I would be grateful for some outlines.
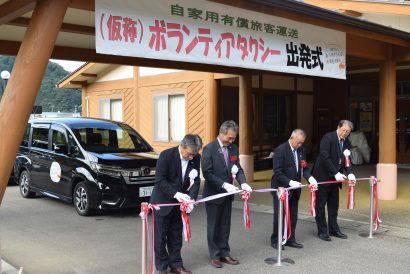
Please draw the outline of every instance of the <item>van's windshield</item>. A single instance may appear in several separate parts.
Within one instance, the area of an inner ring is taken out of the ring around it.
[[[99,126],[94,128],[92,127],[71,127],[71,128],[77,139],[85,150],[98,153],[128,152],[148,152],[152,150],[151,148],[141,136],[128,126],[123,124],[107,124],[103,127]]]

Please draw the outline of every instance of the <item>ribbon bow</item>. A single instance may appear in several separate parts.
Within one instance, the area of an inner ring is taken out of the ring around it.
[[[250,210],[249,206],[248,201],[250,197],[250,192],[246,191],[243,191],[242,194],[242,199],[244,202],[244,215],[243,213],[244,219],[244,224],[246,229],[249,230],[251,226],[250,214]]]
[[[379,206],[378,201],[378,193],[377,186],[380,181],[376,178],[372,176],[371,178],[371,182],[373,185],[373,193],[372,193],[374,201],[374,212],[373,216],[374,216],[375,227],[374,229],[375,231],[379,229],[380,227],[380,223],[382,222],[380,218]]]
[[[288,190],[286,189],[280,189],[278,193],[279,198],[284,204],[284,208],[285,214],[284,218],[285,220],[284,225],[283,240],[282,244],[285,244],[287,241],[291,236],[291,225],[290,212],[289,203]]]
[[[187,212],[186,212],[189,205],[190,204],[186,202],[182,202],[180,206],[182,222],[183,224],[183,233],[185,242],[190,242],[191,240],[191,230],[189,218]]]

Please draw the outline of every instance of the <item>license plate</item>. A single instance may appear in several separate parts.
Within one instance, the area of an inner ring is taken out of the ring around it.
[[[154,186],[149,186],[147,187],[140,187],[139,190],[139,197],[147,197],[151,196]]]

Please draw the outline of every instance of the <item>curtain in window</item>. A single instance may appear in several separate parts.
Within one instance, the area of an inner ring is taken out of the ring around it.
[[[154,105],[153,110],[154,108],[154,140],[157,141],[168,141],[168,137],[169,133],[168,132],[168,96],[166,95],[162,95],[158,96],[154,96],[153,101]]]
[[[99,109],[100,113],[99,117],[103,119],[110,119],[110,100],[108,99],[102,99],[100,100],[99,101]]]
[[[121,99],[117,99],[115,100],[111,100],[111,120],[118,121],[123,121],[123,116],[122,101]]]
[[[185,134],[185,95],[175,95],[169,96],[169,115],[170,119],[169,123],[170,129],[170,141],[174,141],[177,142],[181,141]]]

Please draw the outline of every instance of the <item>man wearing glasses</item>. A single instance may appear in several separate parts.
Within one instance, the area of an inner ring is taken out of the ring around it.
[[[337,180],[341,181],[349,179],[354,183],[356,179],[352,171],[351,166],[345,166],[344,156],[345,150],[350,150],[351,146],[348,136],[353,129],[353,123],[348,120],[341,120],[338,125],[337,129],[324,135],[320,143],[320,150],[312,171],[312,175],[320,182]],[[321,240],[327,241],[331,241],[330,235],[344,240],[348,236],[341,232],[337,222],[339,203],[339,188],[342,188],[342,183],[330,183],[328,184],[320,184],[318,187],[316,205],[316,220],[318,231],[318,235]],[[328,212],[328,225],[326,222],[326,216],[325,211],[326,203]],[[349,174],[347,178],[343,173]]]
[[[192,202],[197,198],[200,186],[200,156],[199,152],[202,147],[202,139],[197,135],[187,134],[178,146],[165,150],[161,153],[157,162],[156,169],[155,184],[151,198],[149,203],[156,204],[164,204],[180,202]],[[160,274],[168,273],[169,266],[171,273],[188,274],[193,273],[183,266],[181,254],[182,242],[182,232],[183,226],[181,218],[180,206],[170,206],[168,207],[161,207],[160,210],[154,210],[155,224],[154,222],[155,240],[154,246],[155,252],[155,264],[156,268]],[[187,214],[193,210],[193,203],[188,205]]]
[[[207,197],[213,195],[221,193],[234,193],[238,191],[233,182],[232,172],[236,173],[236,180],[241,184],[241,188],[246,191],[252,191],[251,187],[247,184],[244,172],[240,165],[238,147],[234,144],[238,131],[238,126],[234,121],[228,120],[223,123],[220,128],[218,137],[213,141],[204,147],[201,165],[205,181],[203,197]],[[232,202],[235,195],[231,195],[214,200],[205,203],[207,218],[207,238],[210,261],[211,265],[216,268],[221,268],[223,263],[234,265],[240,264],[238,260],[232,258],[230,254],[229,237],[230,233]]]

